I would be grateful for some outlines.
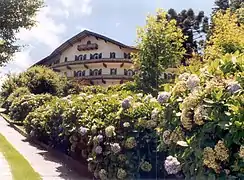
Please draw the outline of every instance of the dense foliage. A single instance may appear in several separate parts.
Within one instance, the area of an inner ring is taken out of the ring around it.
[[[172,20],[168,21],[167,14],[161,10],[159,10],[156,16],[147,16],[147,24],[143,27],[138,29],[138,45],[139,51],[134,57],[135,66],[138,71],[136,79],[137,84],[139,88],[146,92],[152,92],[157,94],[158,88],[161,82],[161,76],[165,69],[170,67],[174,67],[179,64],[182,58],[185,51],[183,47],[184,38],[181,29],[176,26],[176,21]]]
[[[42,0],[1,0],[0,3],[0,58],[0,66],[1,66],[5,63],[10,60],[14,53],[18,51],[20,49],[19,48],[16,44],[16,34],[21,28],[25,28],[28,29],[35,25],[35,22],[33,17],[35,17],[36,13],[39,11],[42,6],[43,2]]]
[[[238,19],[236,14],[230,12],[229,8],[225,13],[219,12],[213,17],[213,23],[214,25],[212,30],[212,34],[208,42],[207,43],[207,47],[205,50],[205,56],[207,60],[215,60],[216,58],[220,58],[223,55],[227,53],[235,53],[236,51],[243,52],[244,48],[244,24],[239,24],[237,23]]]

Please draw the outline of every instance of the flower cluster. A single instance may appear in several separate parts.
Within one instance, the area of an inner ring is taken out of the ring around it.
[[[125,122],[124,124],[123,122],[123,127],[127,128],[130,127],[130,123],[129,122]]]
[[[203,157],[203,161],[204,165],[208,167],[209,168],[213,169],[216,173],[220,173],[220,163],[219,165],[218,161],[226,161],[229,157],[229,151],[225,146],[223,141],[218,141],[218,142],[215,146],[214,151],[212,148],[208,147],[204,148]]]
[[[167,130],[163,132],[163,142],[168,145],[171,143],[170,137],[171,131]]]
[[[216,155],[216,159],[220,160],[221,161],[226,161],[229,157],[229,151],[226,147],[223,141],[218,141],[218,142],[215,146],[214,150]]]
[[[117,172],[117,178],[123,180],[126,178],[127,174],[125,170],[121,168],[119,168]]]
[[[95,153],[97,154],[101,154],[103,149],[102,148],[101,146],[97,146],[96,148],[95,146]]]
[[[168,156],[165,161],[164,165],[165,169],[168,174],[176,174],[180,172],[181,170],[181,165],[177,158],[172,156]]]
[[[109,126],[105,129],[105,133],[107,137],[111,137],[115,135],[115,127],[113,126]]]
[[[193,74],[189,76],[186,82],[186,84],[188,88],[188,89],[192,91],[193,90],[197,87],[199,86],[200,82],[200,80],[198,76],[194,74]]]
[[[182,81],[187,81],[190,75],[189,73],[184,73],[179,75],[179,80]]]
[[[227,87],[227,90],[232,94],[234,94],[242,88],[240,84],[237,82],[230,82]]]
[[[203,164],[209,168],[213,169],[216,173],[219,173],[220,169],[220,167],[218,163],[216,161],[215,153],[213,149],[209,147],[205,147],[207,148],[204,148],[203,157]]]
[[[239,155],[240,158],[244,159],[244,148],[243,144],[240,148]]]
[[[201,105],[200,105],[196,107],[194,111],[194,120],[195,124],[199,125],[203,125],[204,123],[205,118],[207,115],[206,109],[203,109],[205,108]]]
[[[103,142],[103,135],[99,134],[98,136],[97,134],[97,138],[98,142]]]
[[[101,169],[99,172],[99,178],[102,180],[107,180],[108,178],[108,174],[106,170],[105,169]]]
[[[79,129],[79,133],[83,136],[85,136],[87,134],[88,130],[88,129],[84,127],[80,127]]]
[[[130,137],[128,138],[127,138],[125,143],[125,147],[129,149],[134,149],[132,148],[136,147],[137,143],[135,138],[134,137]]]
[[[121,105],[123,109],[129,109],[131,107],[131,103],[129,98],[123,100]]]
[[[154,109],[151,114],[151,119],[153,120],[157,120],[158,119],[159,111],[158,109]]]
[[[141,164],[141,167],[142,171],[149,172],[151,171],[152,167],[152,166],[149,162],[145,161]]]
[[[157,100],[159,103],[166,103],[169,99],[171,95],[169,92],[163,92],[159,94]]]
[[[113,143],[112,142],[111,147],[112,152],[116,154],[120,152],[121,151],[121,147],[120,147],[119,143]]]

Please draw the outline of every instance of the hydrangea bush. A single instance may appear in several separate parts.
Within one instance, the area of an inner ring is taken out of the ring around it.
[[[53,98],[50,94],[45,94],[37,95],[31,94],[28,94],[21,96],[13,101],[9,109],[9,114],[12,120],[19,121],[23,121],[28,114],[33,111],[40,106],[44,105],[45,103]]]
[[[186,179],[194,178],[199,179],[240,179],[244,178],[244,162],[241,153],[243,152],[242,148],[244,143],[244,90],[243,92],[244,84],[243,78],[244,66],[244,56],[237,54],[235,56],[229,55],[224,56],[221,60],[210,62],[201,69],[199,74],[183,73],[179,78],[175,85],[171,89],[171,95],[169,103],[165,104],[165,114],[158,127],[161,135],[161,143],[159,146],[160,151],[167,151],[169,156],[165,162],[165,169],[168,174],[180,174],[182,171]]]

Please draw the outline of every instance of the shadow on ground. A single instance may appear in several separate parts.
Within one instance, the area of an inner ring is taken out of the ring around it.
[[[30,145],[35,147],[39,149],[41,152],[37,153],[39,154],[44,157],[44,158],[46,161],[50,161],[58,164],[58,168],[56,170],[59,174],[60,179],[67,180],[91,180],[93,179],[91,175],[88,171],[86,166],[81,164],[80,165],[80,167],[76,167],[80,164],[77,165],[76,163],[75,165],[67,159],[65,157],[61,152],[57,152],[56,150],[48,150],[37,144],[26,139],[27,140],[22,140],[29,143]],[[75,168],[71,168],[72,166],[76,166]],[[50,179],[52,179],[51,176]]]

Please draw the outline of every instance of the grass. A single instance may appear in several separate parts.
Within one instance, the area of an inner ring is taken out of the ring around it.
[[[11,170],[12,176],[14,180],[39,180],[41,179],[40,175],[36,172],[34,170],[28,162],[19,152],[15,150],[11,144],[5,139],[5,137],[0,134],[0,151],[8,162],[9,165]]]

